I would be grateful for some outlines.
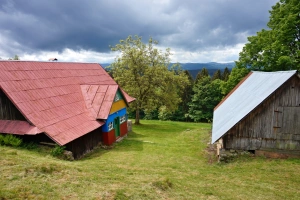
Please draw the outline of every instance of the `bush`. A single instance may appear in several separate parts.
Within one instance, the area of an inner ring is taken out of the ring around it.
[[[58,157],[63,155],[65,148],[65,146],[61,146],[57,145],[52,149],[50,154],[55,157]]]
[[[22,148],[29,149],[27,150],[37,149],[38,147],[37,143],[33,142],[23,142],[22,144]]]
[[[162,106],[159,108],[158,119],[163,121],[170,120],[171,114],[169,110],[168,110],[166,106]]]
[[[22,140],[19,138],[13,135],[9,134],[5,135],[0,135],[0,144],[3,145],[17,147],[21,145],[22,144]]]
[[[0,145],[4,145],[4,135],[1,135],[0,133]]]

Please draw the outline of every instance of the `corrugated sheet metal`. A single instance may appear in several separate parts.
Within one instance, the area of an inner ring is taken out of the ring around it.
[[[119,87],[118,85],[83,85],[81,87],[83,94],[85,102],[87,108],[91,109],[91,111],[96,119],[107,119],[108,116],[110,112],[114,99],[114,98]]]
[[[26,121],[8,120],[0,120],[0,133],[9,133],[7,134],[13,133],[19,135],[35,135],[39,133],[41,133],[43,132],[36,127],[31,125],[27,122]]]
[[[117,84],[105,71],[99,64],[93,63],[73,63],[51,62],[13,61],[0,61],[0,87],[17,108],[25,117],[30,123],[35,125],[37,129],[45,133],[60,145],[63,145],[85,134],[102,126],[104,123],[97,120],[99,114],[104,120],[107,111],[107,117],[115,94],[118,88]],[[133,98],[125,93],[129,102]],[[104,94],[100,93],[107,90]],[[110,87],[112,90],[108,91]]]
[[[230,129],[268,97],[278,88],[290,78],[298,72],[294,71],[265,72],[251,72],[250,76],[249,76],[231,93],[227,96],[223,102],[217,106],[214,112],[212,134],[212,143],[213,143],[223,136]]]
[[[130,103],[136,100],[136,99],[130,96],[122,89],[121,90],[121,91],[124,96],[124,97],[128,103]]]

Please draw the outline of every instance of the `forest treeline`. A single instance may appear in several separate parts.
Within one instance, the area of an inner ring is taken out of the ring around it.
[[[220,69],[216,70],[212,77],[210,76],[208,70],[204,68],[198,73],[195,79],[191,75],[188,70],[184,70],[184,74],[188,77],[189,84],[185,87],[180,97],[181,101],[175,111],[169,111],[166,106],[162,106],[158,108],[151,111],[141,110],[140,115],[141,118],[146,119],[167,120],[178,121],[211,122],[213,115],[213,109],[222,99],[226,95],[230,89],[230,84],[228,84],[234,80],[234,73],[230,78],[230,70],[226,67],[222,72]],[[134,118],[135,112],[130,112],[129,114],[131,118]]]
[[[213,109],[251,70],[260,71],[273,71],[300,70],[300,0],[281,0],[272,7],[268,24],[268,30],[263,29],[254,36],[248,37],[248,43],[246,43],[239,55],[239,58],[231,72],[227,68],[223,71],[218,70],[211,78],[208,74],[207,69],[203,68],[194,81],[188,72],[181,69],[179,64],[174,64],[169,70],[170,58],[170,48],[163,51],[154,47],[159,43],[150,37],[147,43],[143,43],[141,37],[137,36],[130,36],[111,48],[112,51],[116,51],[120,53],[110,67],[111,73],[120,86],[137,100],[131,105],[131,109],[129,113],[130,117],[135,117],[135,123],[139,124],[139,118],[152,119],[186,121],[211,121],[213,117]]]

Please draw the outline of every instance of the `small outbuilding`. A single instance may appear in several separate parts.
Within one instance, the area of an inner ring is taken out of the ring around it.
[[[222,145],[224,149],[242,150],[253,151],[256,153],[267,155],[274,154],[286,156],[300,156],[300,77],[297,71],[260,72],[253,71],[248,74],[214,109],[213,125],[212,132],[212,143],[218,141],[222,141]]]
[[[127,119],[126,110],[129,104],[136,99],[131,97],[124,91],[120,87],[100,65],[95,63],[46,62],[22,61],[0,61],[0,133],[8,134],[21,135],[26,139],[42,141],[52,141],[61,146],[65,146],[67,150],[72,151],[74,157],[78,158],[95,147],[101,142],[106,145],[111,145],[119,138],[127,134]]]

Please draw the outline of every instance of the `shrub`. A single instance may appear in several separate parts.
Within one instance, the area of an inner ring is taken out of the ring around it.
[[[4,145],[4,135],[1,135],[0,133],[0,145]]]
[[[162,106],[159,108],[158,119],[164,121],[165,121],[170,119],[171,115],[170,111],[168,110],[166,106]]]
[[[5,135],[0,135],[0,143],[1,145],[5,145],[10,146],[17,147],[21,145],[22,141],[21,139],[13,135],[9,134]]]
[[[37,143],[33,142],[23,142],[22,145],[22,147],[29,150],[35,149],[39,148],[38,147]]]
[[[55,157],[59,157],[59,156],[63,155],[65,148],[65,146],[61,146],[57,145],[52,149],[50,154]]]

